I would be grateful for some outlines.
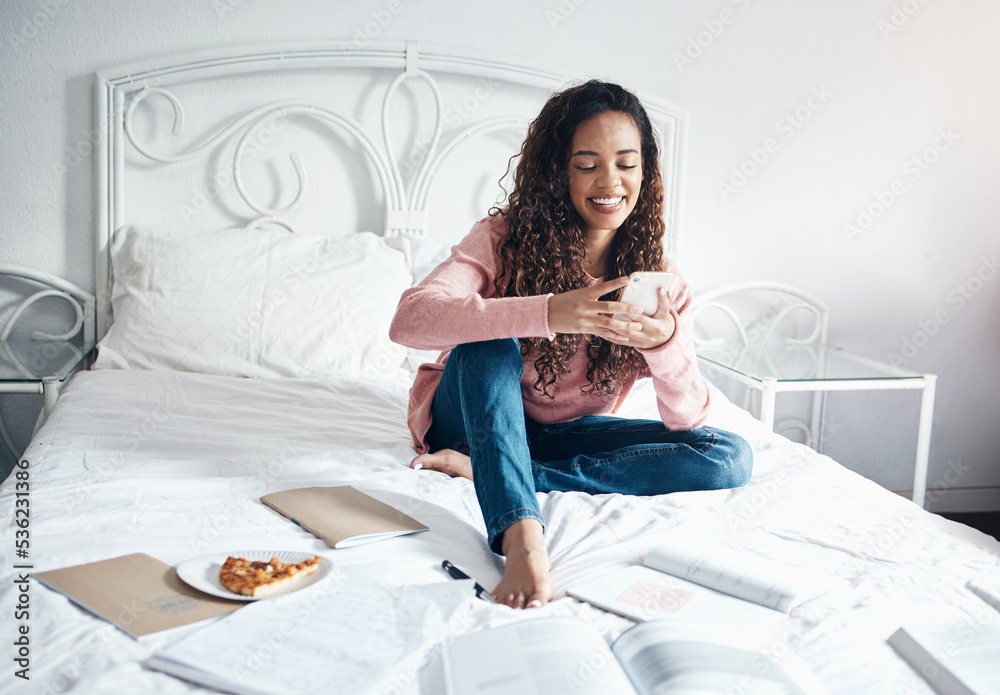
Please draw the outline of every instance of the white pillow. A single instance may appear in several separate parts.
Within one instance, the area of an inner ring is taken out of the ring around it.
[[[199,232],[132,227],[119,231],[112,246],[113,287],[111,301],[115,321],[100,344],[95,368],[164,369],[253,378],[352,375],[370,378],[405,378],[405,348],[390,342],[387,332],[400,295],[413,282],[402,252],[387,246],[382,238],[367,232],[340,237],[306,236],[265,229],[236,229]]]

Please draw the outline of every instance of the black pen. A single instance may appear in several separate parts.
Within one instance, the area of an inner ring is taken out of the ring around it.
[[[470,579],[470,577],[447,560],[443,560],[442,565],[443,569],[454,579]],[[497,603],[488,591],[477,582],[474,582],[474,588],[476,593],[479,598],[491,603]]]

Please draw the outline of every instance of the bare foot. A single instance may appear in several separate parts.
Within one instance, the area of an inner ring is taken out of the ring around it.
[[[550,564],[547,549],[544,542],[541,524],[535,519],[529,518],[514,522],[505,530],[502,542],[502,550],[507,559],[502,579],[492,593],[498,603],[515,608],[527,608],[540,607],[552,599],[551,583],[549,578]]]
[[[410,467],[414,469],[421,468],[443,472],[452,477],[461,477],[473,480],[471,460],[469,456],[450,449],[443,449],[433,453],[421,454],[411,461]]]

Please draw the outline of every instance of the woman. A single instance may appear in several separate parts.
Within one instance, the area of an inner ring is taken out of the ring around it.
[[[663,195],[657,148],[649,118],[635,95],[617,85],[594,80],[552,96],[528,130],[506,208],[491,210],[420,285],[403,293],[391,329],[392,340],[414,348],[443,350],[438,362],[421,366],[411,391],[408,422],[419,454],[410,465],[472,479],[484,515],[491,549],[507,557],[503,577],[493,593],[498,602],[517,608],[539,606],[551,599],[550,568],[536,493],[559,490],[645,495],[740,486],[748,480],[753,459],[747,443],[732,433],[701,426],[709,412],[709,391],[697,368],[690,332],[691,290],[663,254]],[[658,311],[651,316],[615,299],[634,271],[670,271],[676,275],[669,292],[660,290]],[[611,417],[637,378],[652,377],[662,422]]]

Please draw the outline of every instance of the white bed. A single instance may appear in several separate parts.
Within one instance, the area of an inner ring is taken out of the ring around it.
[[[294,193],[281,186],[257,209],[235,214],[238,190],[227,184],[205,193],[222,156],[205,149],[211,165],[182,161],[145,188],[153,202],[137,204],[130,175],[149,174],[149,163],[133,149],[119,117],[145,81],[159,90],[187,84],[196,98],[213,93],[209,80],[223,78],[222,100],[247,97],[224,118],[206,120],[205,133],[214,134],[259,103],[242,80],[287,69],[328,80],[340,70],[372,70],[377,78],[352,78],[363,101],[347,103],[342,112],[362,121],[373,85],[385,87],[404,69],[453,69],[468,81],[456,94],[479,95],[477,107],[448,127],[442,140],[485,119],[490,130],[509,105],[518,103],[522,119],[564,78],[547,71],[411,44],[372,44],[364,52],[347,43],[304,47],[297,66],[287,47],[249,47],[162,59],[98,75],[99,117],[109,129],[99,175],[98,276],[99,332],[112,332],[96,369],[76,374],[64,387],[55,409],[24,453],[31,484],[30,562],[36,572],[142,551],[174,565],[192,557],[251,546],[315,552],[331,560],[346,580],[415,584],[449,581],[438,566],[446,557],[491,589],[500,578],[502,560],[488,551],[482,519],[471,482],[407,468],[413,452],[405,421],[409,369],[422,358],[361,333],[386,321],[347,312],[351,294],[301,335],[292,329],[320,309],[306,302],[331,261],[344,279],[360,269],[364,278],[399,263],[394,282],[409,286],[456,239],[485,211],[479,188],[500,178],[512,140],[489,141],[465,160],[489,159],[491,171],[471,175],[460,165],[421,206],[416,196],[373,193],[380,178],[368,164],[355,179],[317,167],[303,154],[310,187],[350,188],[352,199],[338,202],[339,245],[276,300],[264,290],[252,308],[271,307],[270,319],[237,335],[255,334],[234,354],[230,342],[193,340],[179,352],[160,340],[179,326],[145,310],[206,311],[211,318],[226,312],[231,300],[207,308],[161,297],[112,320],[108,303],[125,299],[109,292],[110,248],[117,234],[120,255],[131,237],[137,253],[131,282],[118,281],[114,293],[161,281],[175,288],[203,278],[206,266],[218,268],[215,288],[254,281],[237,251],[194,261],[175,276],[149,263],[167,258],[149,224],[210,230],[254,225],[263,218],[278,225],[243,231],[282,245],[280,225],[318,233],[331,211],[278,210]],[[1000,565],[1000,544],[985,535],[926,512],[814,451],[769,432],[714,388],[711,424],[741,433],[755,449],[754,476],[745,488],[652,497],[551,493],[541,496],[557,600],[538,611],[516,611],[476,601],[460,632],[548,614],[573,615],[596,626],[609,641],[632,623],[565,596],[567,585],[641,561],[652,545],[679,533],[696,542],[732,544],[845,579],[844,586],[795,608],[770,653],[795,652],[833,693],[930,693],[927,684],[884,641],[898,626],[915,619],[975,623],[996,619],[993,610],[965,586]],[[4,676],[0,689],[35,693],[176,693],[205,690],[142,665],[150,655],[198,626],[137,641],[72,604],[64,595],[31,583],[31,684]],[[350,484],[424,522],[430,531],[337,551],[259,503],[262,494],[296,486]],[[664,103],[659,111],[669,192],[679,197],[684,112]],[[14,546],[14,477],[0,487],[7,548]],[[0,572],[0,603],[11,608],[19,599],[11,561]],[[643,385],[634,390],[622,415],[650,413],[652,393]],[[363,297],[391,315],[398,286],[388,283]],[[350,334],[337,356],[321,349],[328,324]],[[297,72],[286,80],[263,82],[268,94],[302,88]],[[316,256],[311,237],[288,256],[293,268]],[[401,139],[406,147],[435,152],[415,129]],[[405,677],[394,682],[395,692],[420,693],[420,683]],[[355,265],[342,263],[348,247],[365,249]],[[199,194],[222,207],[221,213],[193,204]],[[134,128],[152,128],[153,115],[139,113]],[[256,186],[289,173],[257,172]],[[425,94],[416,89],[402,100],[417,108]],[[199,233],[198,254],[210,253],[211,238]],[[369,222],[385,237],[358,233]],[[155,200],[168,189],[181,204]],[[241,131],[219,141],[233,149]],[[226,363],[199,369],[224,353]],[[267,352],[271,339],[282,341],[280,351]],[[7,664],[14,652],[4,634]],[[392,236],[409,229],[414,239]],[[415,166],[401,181],[420,175]]]

